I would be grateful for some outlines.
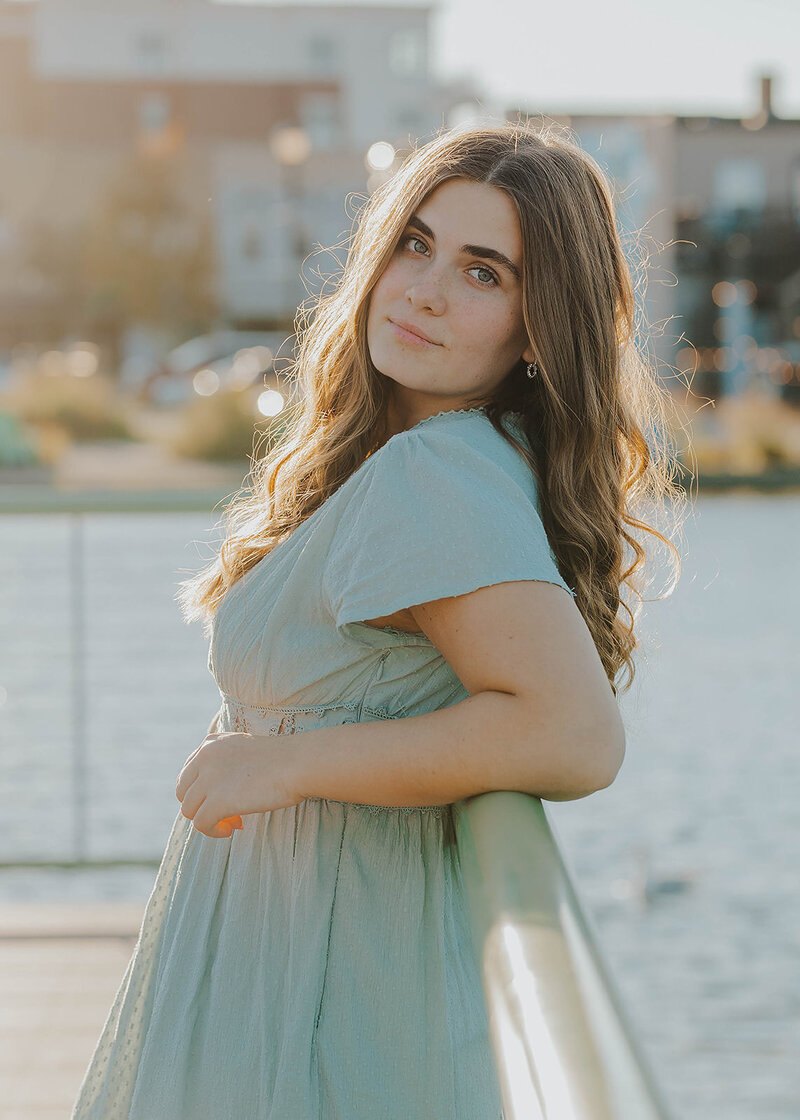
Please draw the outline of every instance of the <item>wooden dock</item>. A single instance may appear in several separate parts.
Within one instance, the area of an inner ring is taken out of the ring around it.
[[[144,911],[144,904],[113,902],[109,903],[5,903],[0,908],[0,1120],[68,1120],[78,1089],[132,952]]]

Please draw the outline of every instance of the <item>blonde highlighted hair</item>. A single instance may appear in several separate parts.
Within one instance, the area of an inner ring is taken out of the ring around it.
[[[635,286],[616,223],[613,189],[602,169],[562,126],[519,123],[446,131],[410,153],[398,171],[374,192],[357,217],[343,270],[334,287],[297,313],[298,350],[291,370],[301,390],[281,439],[263,455],[254,454],[248,487],[233,498],[226,509],[224,542],[213,562],[179,586],[178,598],[185,618],[209,621],[226,590],[329,498],[381,443],[392,384],[371,362],[366,331],[370,293],[397,249],[410,218],[435,188],[454,176],[502,189],[516,206],[522,238],[522,302],[525,325],[541,371],[532,381],[520,358],[490,399],[477,400],[500,433],[522,453],[537,479],[543,523],[562,576],[573,589],[615,695],[620,670],[627,669],[626,689],[634,679],[635,623],[643,601],[645,548],[635,533],[642,531],[669,549],[674,570],[671,591],[677,581],[681,559],[672,541],[639,516],[645,506],[654,513],[664,512],[671,500],[674,526],[685,495],[673,479],[679,467],[669,447],[665,421],[667,393],[645,353],[637,347]],[[513,439],[500,422],[507,410],[520,414],[533,451]]]

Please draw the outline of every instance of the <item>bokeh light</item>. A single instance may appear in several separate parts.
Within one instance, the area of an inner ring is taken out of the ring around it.
[[[736,285],[728,281],[722,281],[715,284],[712,289],[712,299],[717,306],[724,307],[730,306],[736,302],[738,294]]]
[[[365,162],[368,169],[374,171],[387,171],[392,165],[396,155],[394,147],[390,143],[383,141],[379,141],[372,144],[367,151]]]
[[[64,356],[64,363],[67,371],[70,375],[78,377],[89,377],[97,373],[99,366],[99,348],[93,343],[79,343]]]
[[[231,372],[230,383],[235,386],[243,388],[249,385],[261,374],[263,367],[259,357],[252,348],[238,350],[234,357]]]
[[[211,396],[218,391],[220,384],[220,380],[219,376],[215,370],[208,368],[204,368],[195,373],[192,382],[194,391],[201,396]]]
[[[714,365],[717,370],[721,372],[733,369],[735,361],[735,354],[733,350],[727,347],[720,347],[715,351],[714,358]]]
[[[285,403],[284,398],[280,392],[271,389],[265,391],[260,394],[257,400],[257,407],[259,412],[266,417],[273,417],[278,415],[282,410]]]
[[[311,153],[311,141],[304,129],[292,126],[284,126],[276,129],[273,133],[270,140],[270,146],[273,156],[282,164],[291,166],[303,163]]]
[[[38,360],[38,368],[45,376],[52,377],[62,376],[66,371],[65,355],[59,350],[49,350],[42,353]]]

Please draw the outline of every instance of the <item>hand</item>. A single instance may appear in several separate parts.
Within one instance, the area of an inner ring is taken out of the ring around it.
[[[181,804],[181,814],[193,821],[195,829],[212,838],[229,837],[234,829],[242,827],[241,814],[267,811],[296,804],[304,798],[296,788],[296,765],[297,747],[296,736],[260,736],[237,732],[209,733],[202,744],[188,758],[178,778],[175,793]]]

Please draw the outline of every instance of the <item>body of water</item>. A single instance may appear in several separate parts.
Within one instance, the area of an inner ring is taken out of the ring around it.
[[[544,803],[607,961],[676,1117],[682,1120],[797,1120],[800,1110],[800,812],[800,746],[796,729],[795,687],[800,663],[800,595],[796,571],[800,523],[800,496],[701,496],[686,524],[682,579],[671,599],[647,604],[639,624],[642,643],[634,686],[620,701],[627,730],[627,757],[613,786],[578,802]],[[214,515],[166,514],[0,516],[0,790],[4,818],[0,859],[159,858],[178,807],[173,787],[185,760],[199,745],[220,702],[216,685],[206,667],[207,644],[199,624],[184,625],[173,597],[179,580],[208,556],[219,531]],[[39,898],[147,898],[155,876],[152,866],[87,871],[0,869],[0,900]],[[85,796],[75,802],[75,759],[86,771]],[[76,570],[83,600],[73,597]]]

